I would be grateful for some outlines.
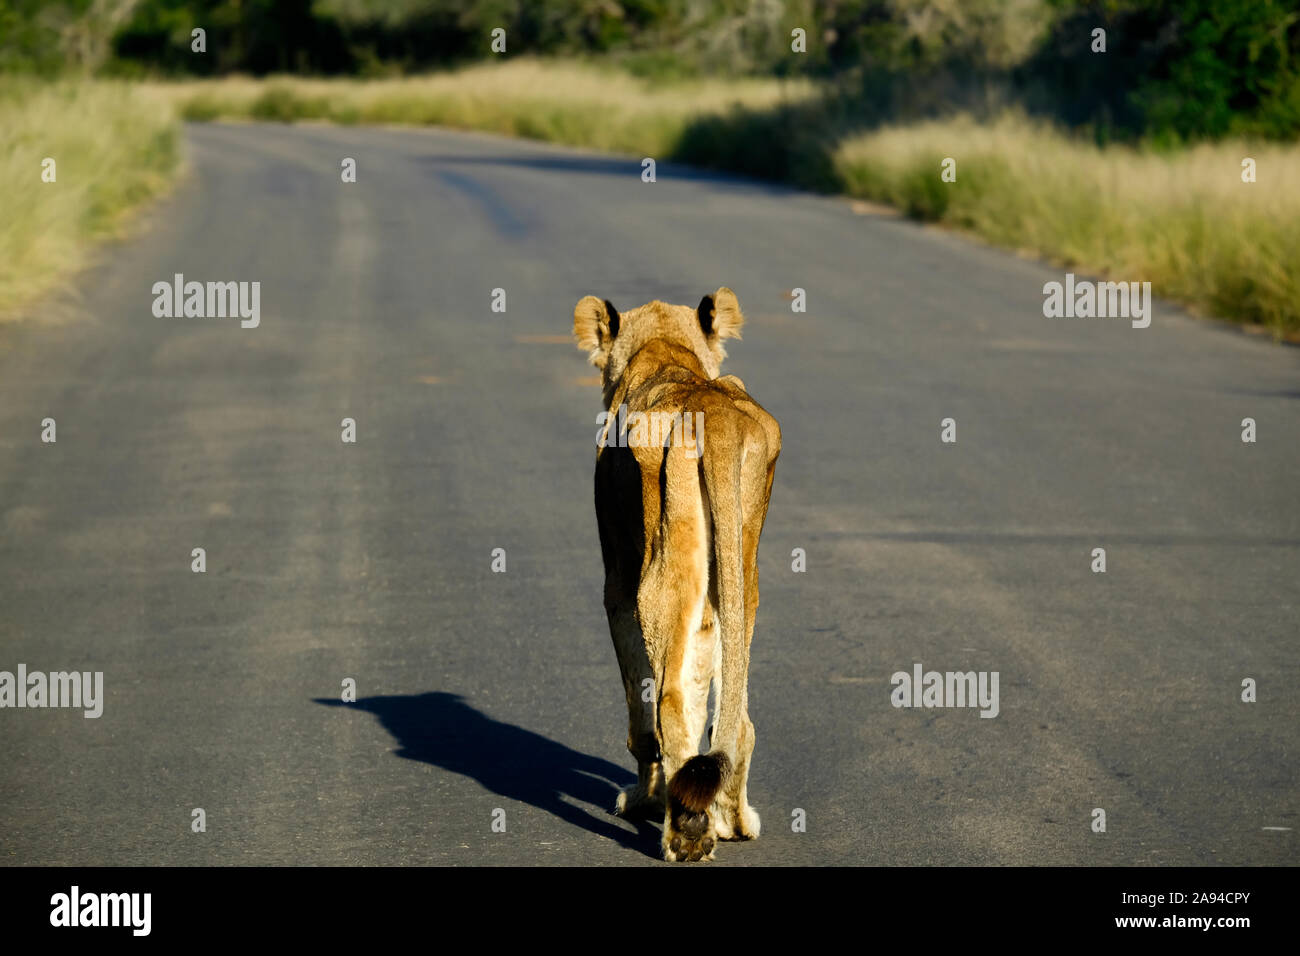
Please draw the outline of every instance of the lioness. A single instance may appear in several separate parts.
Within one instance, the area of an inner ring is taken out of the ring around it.
[[[662,852],[667,861],[711,859],[717,839],[749,839],[759,836],[760,818],[747,801],[746,783],[756,734],[748,714],[747,671],[758,599],[756,556],[781,443],[779,424],[749,396],[738,377],[718,375],[726,338],[739,338],[743,317],[735,294],[724,286],[692,308],[654,301],[621,315],[609,301],[587,295],[574,308],[574,337],[602,374],[604,413],[595,472],[595,500],[606,575],[604,602],[624,684],[629,714],[628,748],[638,761],[638,782],[619,794],[615,812],[623,815],[664,813]],[[707,754],[697,753],[707,719],[710,681],[716,683],[718,704]]]

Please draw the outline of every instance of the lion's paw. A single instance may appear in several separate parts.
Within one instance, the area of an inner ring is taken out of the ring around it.
[[[713,860],[716,843],[716,834],[707,813],[692,814],[688,812],[682,812],[667,819],[664,827],[662,845],[664,859],[669,862]]]

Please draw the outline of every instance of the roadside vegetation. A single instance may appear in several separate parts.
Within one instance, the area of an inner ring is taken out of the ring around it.
[[[180,166],[179,129],[173,110],[125,83],[87,80],[44,83],[23,79],[0,80],[0,129],[5,130],[0,149],[0,224],[0,319],[13,316],[19,308],[87,264],[98,241],[122,235],[129,226],[132,213],[168,188]]]
[[[764,112],[785,102],[806,101],[815,97],[818,88],[809,80],[780,81],[772,78],[695,78],[666,82],[641,79],[611,67],[522,59],[515,59],[420,77],[363,80],[272,77],[262,80],[241,77],[146,85],[151,94],[172,101],[183,118],[196,121],[222,119],[279,121],[317,120],[346,124],[432,125],[477,130],[605,150],[668,156],[690,122],[740,107]]]
[[[1176,150],[1145,149],[1113,144],[1103,148],[1017,116],[1005,116],[989,124],[962,117],[883,129],[846,139],[835,151],[835,168],[848,194],[897,206],[913,217],[944,222],[994,243],[1111,279],[1151,281],[1156,294],[1207,314],[1265,326],[1279,336],[1300,333],[1300,149],[1293,145],[1227,140]],[[956,159],[956,183],[941,182],[939,166],[948,156]],[[1243,159],[1255,160],[1255,183],[1243,182]]]

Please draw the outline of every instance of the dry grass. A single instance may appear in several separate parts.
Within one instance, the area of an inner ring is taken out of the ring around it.
[[[0,318],[13,317],[19,308],[86,264],[95,241],[122,234],[131,212],[166,189],[180,165],[178,128],[173,115],[165,104],[143,97],[127,85],[103,82],[39,84],[32,80],[0,80],[0,127],[5,133],[0,150],[0,224]],[[42,182],[42,160],[48,156],[56,161],[56,182]]]
[[[691,80],[669,83],[639,79],[611,68],[520,59],[420,77],[374,80],[273,78],[263,81],[241,78],[149,85],[150,94],[175,102],[186,119],[200,120],[227,118],[291,121],[305,119],[345,123],[432,125],[478,130],[612,151],[664,156],[673,149],[686,125],[696,118],[724,112],[736,106],[762,110],[786,101],[816,96],[812,83],[769,80]]]
[[[960,118],[879,130],[842,143],[835,152],[835,165],[850,194],[898,205],[914,216],[946,222],[1001,245],[1038,254],[1057,262],[1119,279],[1151,281],[1154,293],[1218,315],[1265,325],[1279,334],[1300,332],[1300,147],[1227,141],[1171,153],[1084,144],[1018,116],[1008,116],[991,125]],[[939,175],[944,157],[957,159],[957,182],[945,185]],[[1257,161],[1257,183],[1243,183],[1241,161],[1247,156]]]

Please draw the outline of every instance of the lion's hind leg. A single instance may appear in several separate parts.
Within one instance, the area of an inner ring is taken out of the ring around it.
[[[628,818],[654,818],[663,812],[664,790],[659,743],[656,734],[654,680],[641,629],[636,620],[635,608],[629,607],[610,610],[608,617],[625,690],[628,715],[627,749],[637,759],[638,777],[636,783],[622,789],[618,795],[614,809],[616,814]]]
[[[669,696],[661,723],[665,741],[665,772],[669,781],[663,841],[664,856],[668,861],[712,859],[717,837],[714,815],[709,811],[722,782],[714,777],[724,768],[715,768],[711,758],[699,754],[699,747],[708,719],[708,699],[717,643],[716,620],[706,603],[698,626],[691,628],[678,680]]]

